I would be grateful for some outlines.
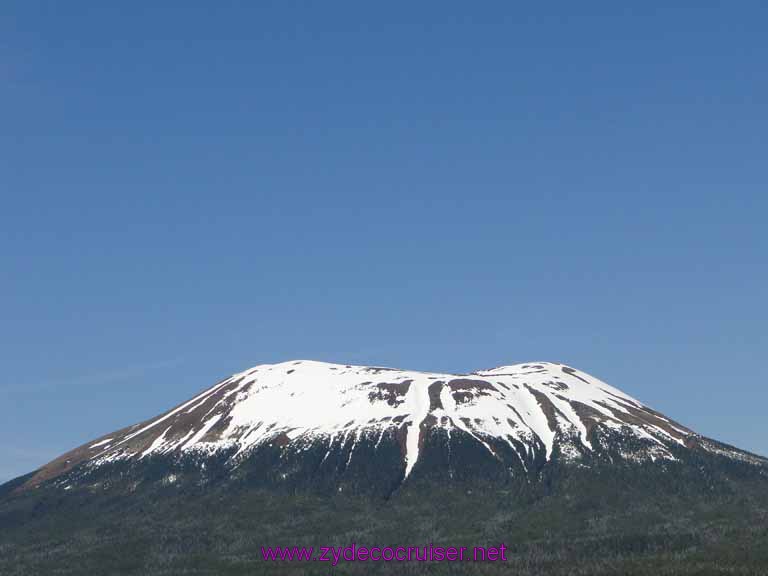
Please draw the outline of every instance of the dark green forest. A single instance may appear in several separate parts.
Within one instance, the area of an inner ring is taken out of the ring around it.
[[[51,485],[19,492],[15,489],[24,479],[0,488],[0,573],[4,576],[33,575],[276,575],[285,576],[389,574],[410,575],[571,575],[630,574],[643,575],[768,574],[768,480],[764,467],[711,456],[707,461],[592,466],[553,466],[545,469],[536,483],[523,478],[501,484],[495,479],[436,483],[427,475],[409,482],[388,496],[257,485],[244,476],[236,480],[190,472],[169,483],[158,462],[141,472],[141,480],[129,473],[112,471],[109,480],[65,489]],[[407,545],[476,546],[506,544],[507,562],[341,562],[337,567],[315,562],[278,562],[262,560],[260,546],[346,546],[353,542],[367,546]]]

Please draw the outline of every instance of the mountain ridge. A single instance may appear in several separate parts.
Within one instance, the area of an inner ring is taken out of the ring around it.
[[[400,484],[408,480],[427,450],[446,450],[454,468],[464,466],[452,450],[456,443],[473,445],[514,473],[528,474],[554,459],[584,465],[605,453],[609,459],[664,461],[678,459],[680,450],[703,450],[755,463],[765,459],[704,437],[601,380],[565,364],[550,362],[532,362],[501,366],[467,373],[443,373],[293,359],[285,362],[258,365],[224,379],[173,408],[153,418],[104,435],[65,454],[39,469],[21,486],[21,490],[66,476],[75,469],[90,470],[119,462],[136,462],[157,456],[176,461],[184,456],[211,457],[223,454],[230,469],[234,469],[260,449],[277,448],[283,462],[285,455],[299,461],[304,453],[323,452],[313,468],[327,471],[329,458],[336,476],[346,473],[359,457],[377,459],[383,443],[391,449],[382,451]]]

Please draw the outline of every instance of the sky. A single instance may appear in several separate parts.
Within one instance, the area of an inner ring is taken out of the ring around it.
[[[768,228],[768,58],[767,5],[762,2],[470,2],[40,2],[3,1],[0,11],[0,482],[24,473],[93,438],[158,414],[232,373],[260,363],[307,359],[458,372],[536,360],[563,362],[591,373],[699,432],[768,456]]]

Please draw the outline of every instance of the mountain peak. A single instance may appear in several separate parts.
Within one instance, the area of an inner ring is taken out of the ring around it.
[[[333,474],[345,473],[361,458],[377,460],[398,453],[401,482],[409,478],[418,468],[424,453],[439,445],[450,452],[452,443],[470,444],[509,469],[520,468],[527,472],[552,460],[586,462],[610,451],[611,457],[632,460],[675,460],[678,450],[706,446],[700,436],[605,382],[567,365],[551,362],[532,362],[508,365],[462,374],[405,370],[387,367],[340,364],[302,359],[255,366],[232,376],[157,417],[97,439],[65,455],[40,470],[32,483],[54,478],[80,465],[91,468],[122,461],[135,462],[152,456],[178,460],[186,455],[223,455],[233,469],[261,449],[279,447],[281,459],[314,451],[323,456],[313,465],[320,469],[333,462]],[[459,465],[455,452],[445,459],[449,466]]]

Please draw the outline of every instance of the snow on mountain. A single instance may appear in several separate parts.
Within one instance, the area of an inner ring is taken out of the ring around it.
[[[224,453],[235,464],[259,447],[275,445],[298,452],[324,444],[327,458],[335,447],[351,445],[347,465],[355,458],[358,441],[372,442],[375,449],[384,438],[399,438],[405,479],[410,475],[422,454],[425,434],[464,435],[495,456],[500,442],[509,446],[523,463],[538,451],[548,461],[556,451],[561,459],[576,459],[595,450],[593,428],[629,435],[639,440],[643,450],[625,455],[631,459],[674,459],[671,447],[707,446],[698,435],[596,378],[566,365],[544,362],[520,364],[463,374],[444,374],[299,360],[258,366],[229,377],[177,407],[153,419],[110,434],[62,456],[38,472],[37,481],[56,476],[85,461],[90,467],[121,460],[140,460],[149,456]]]

